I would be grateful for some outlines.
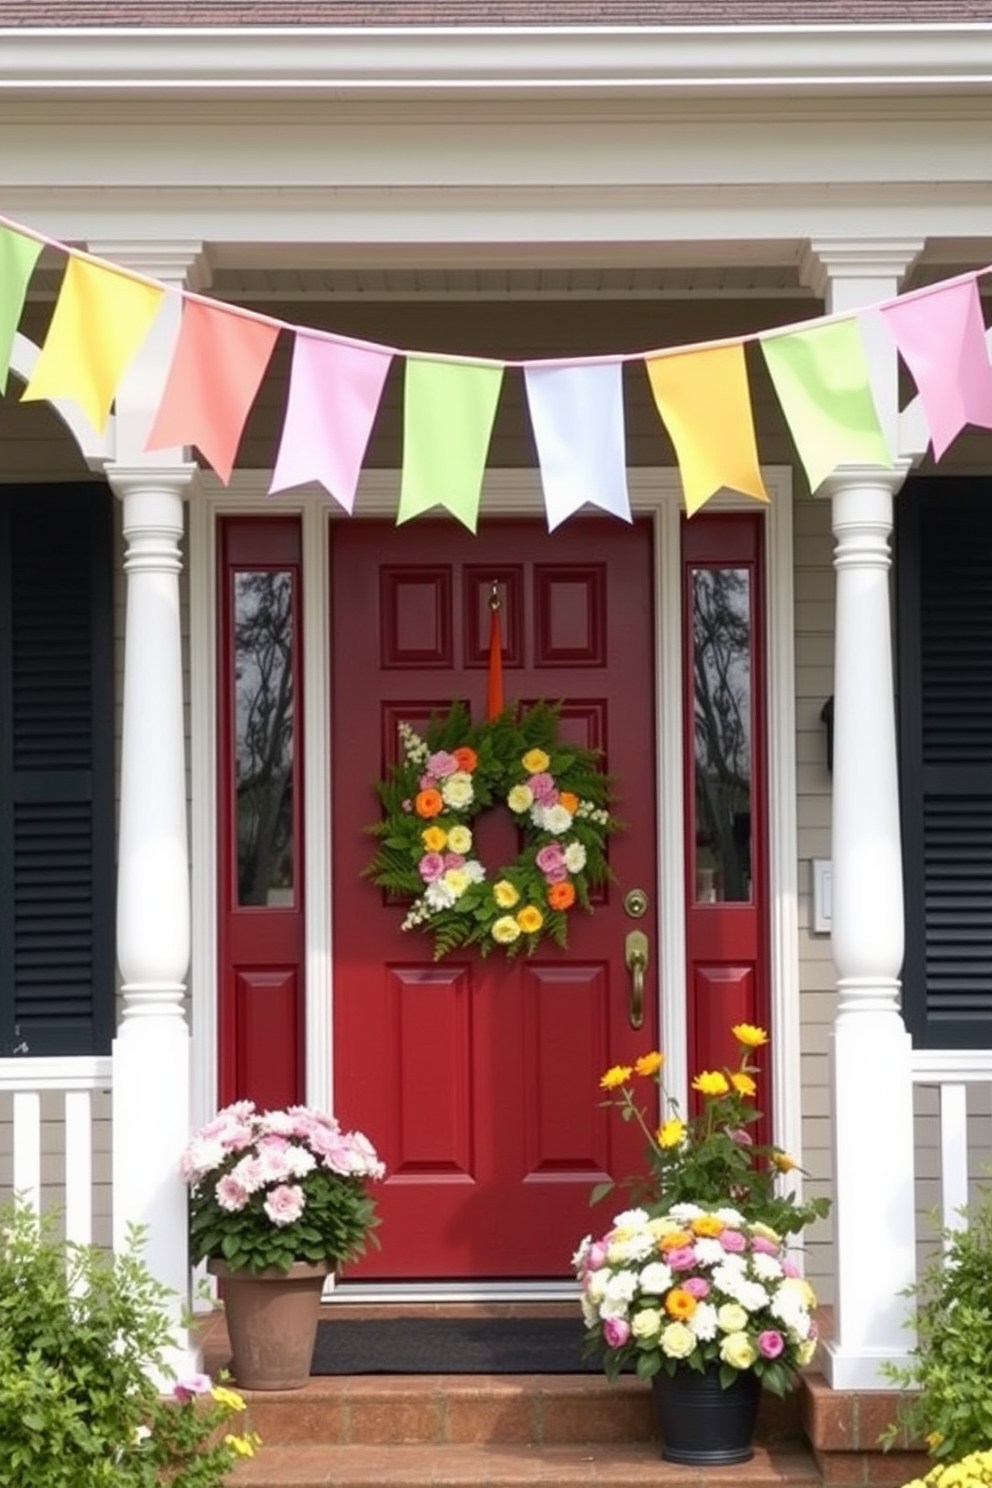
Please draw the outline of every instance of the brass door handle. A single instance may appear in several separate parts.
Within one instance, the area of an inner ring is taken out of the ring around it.
[[[644,1017],[644,979],[649,957],[649,946],[646,934],[640,930],[630,930],[625,939],[625,963],[631,977],[629,1009],[629,1019],[631,1027],[637,1029],[643,1025]]]

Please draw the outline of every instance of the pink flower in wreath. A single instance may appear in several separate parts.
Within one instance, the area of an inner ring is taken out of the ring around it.
[[[547,871],[544,875],[546,883],[550,885],[559,884],[568,881],[569,875],[568,870],[564,864],[558,868]]]
[[[304,1190],[298,1185],[282,1184],[272,1190],[264,1202],[264,1209],[271,1222],[278,1226],[285,1226],[296,1222],[302,1215],[305,1204]]]
[[[542,772],[529,777],[527,783],[531,790],[535,800],[543,805],[554,805],[558,799],[558,792],[556,784],[552,776],[546,772]]]
[[[535,863],[539,870],[546,876],[565,867],[563,848],[557,843],[550,843],[542,847],[535,856]]]
[[[456,853],[446,853],[443,858],[445,870],[457,869],[464,866],[466,860],[464,855]]]
[[[440,853],[433,852],[423,855],[418,864],[418,870],[422,879],[428,883],[434,882],[440,878],[446,870],[445,859]]]
[[[439,751],[430,755],[427,762],[428,771],[436,779],[443,779],[455,773],[459,768],[459,764],[455,755],[447,751]]]
[[[603,1324],[604,1338],[608,1347],[621,1347],[628,1342],[631,1332],[630,1323],[625,1319],[611,1315],[605,1319]]]

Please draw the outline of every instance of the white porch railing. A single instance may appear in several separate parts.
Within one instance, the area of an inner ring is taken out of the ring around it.
[[[992,1050],[966,1050],[944,1051],[914,1050],[912,1056],[912,1075],[914,1086],[936,1088],[938,1095],[936,1115],[917,1117],[917,1163],[920,1158],[919,1126],[929,1120],[939,1123],[939,1209],[942,1226],[949,1229],[963,1224],[961,1211],[973,1196],[975,1181],[988,1176],[992,1154]],[[981,1122],[973,1118],[969,1124],[969,1091],[983,1093],[987,1109]]]
[[[0,1196],[20,1195],[38,1212],[52,1191],[59,1191],[67,1238],[86,1244],[94,1240],[94,1096],[110,1090],[112,1082],[112,1059],[108,1056],[86,1057],[18,1058],[0,1060],[0,1124],[10,1123],[10,1147],[0,1159]],[[43,1169],[43,1115],[56,1126],[53,1149],[61,1154],[64,1170],[61,1182],[45,1176]]]

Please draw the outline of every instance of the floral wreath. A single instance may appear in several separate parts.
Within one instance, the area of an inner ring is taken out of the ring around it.
[[[381,841],[365,873],[385,889],[415,897],[402,923],[402,930],[421,929],[433,935],[435,960],[458,946],[477,945],[484,957],[497,945],[511,958],[523,951],[530,956],[545,935],[566,947],[568,915],[576,905],[590,911],[590,888],[612,877],[606,857],[606,836],[621,825],[609,810],[613,791],[596,752],[559,741],[559,708],[542,702],[521,711],[512,706],[485,723],[473,724],[465,703],[455,702],[445,717],[432,716],[422,737],[403,721],[398,725],[402,758],[377,785],[385,816],[368,830]],[[471,822],[485,810],[505,805],[524,837],[516,862],[492,872],[477,854]]]

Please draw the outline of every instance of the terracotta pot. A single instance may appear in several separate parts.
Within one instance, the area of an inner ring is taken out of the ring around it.
[[[742,1463],[753,1457],[753,1438],[761,1390],[760,1379],[751,1371],[742,1371],[726,1390],[720,1386],[719,1365],[710,1365],[703,1373],[683,1367],[670,1376],[662,1372],[652,1378],[656,1417],[661,1439],[661,1458],[684,1465],[721,1466]]]
[[[239,1387],[257,1390],[302,1389],[310,1377],[322,1288],[331,1268],[328,1264],[294,1263],[287,1272],[272,1268],[259,1273],[231,1270],[223,1260],[209,1259],[206,1268],[222,1282],[222,1294],[232,1351],[232,1372]]]

